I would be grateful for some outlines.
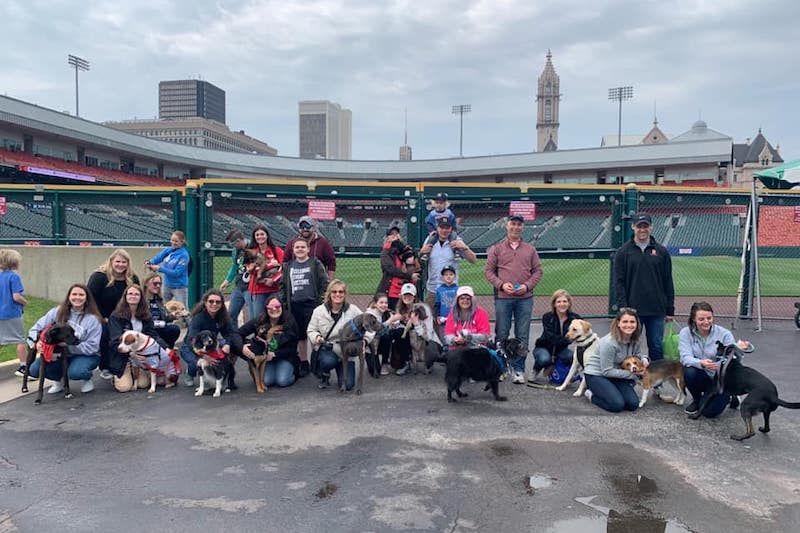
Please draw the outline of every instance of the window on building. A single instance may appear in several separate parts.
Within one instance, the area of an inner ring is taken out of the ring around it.
[[[552,104],[550,100],[549,99],[545,101],[544,112],[544,118],[545,122],[552,122]]]

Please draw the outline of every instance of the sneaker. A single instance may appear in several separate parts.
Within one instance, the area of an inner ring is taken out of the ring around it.
[[[93,391],[95,387],[92,380],[90,378],[89,380],[85,380],[81,388],[81,392],[84,393],[88,393]]]
[[[331,374],[327,373],[326,374],[322,374],[318,387],[318,388],[323,389],[330,387],[330,375]]]
[[[384,364],[381,366],[380,375],[385,376],[390,374],[390,367],[388,364]]]
[[[25,364],[21,364],[15,372],[15,375],[19,377],[24,377],[25,369],[26,371],[26,366]]]
[[[587,387],[587,389],[584,393],[585,398],[590,401],[592,401],[591,400],[593,396],[593,392],[589,389]]]
[[[100,377],[105,380],[110,380],[113,378],[113,374],[107,369],[104,369],[100,371]]]
[[[525,377],[523,373],[518,371],[516,372],[515,372],[512,379],[512,383],[517,384],[524,384],[525,382]]]
[[[535,370],[537,371],[532,371],[526,381],[530,384],[538,383],[538,378],[540,374],[541,370]]]
[[[691,403],[684,408],[684,412],[687,414],[696,414],[699,410],[699,402],[695,400],[694,399]]]
[[[50,386],[51,387],[47,390],[48,394],[56,394],[62,392],[64,389],[63,382],[59,381]]]
[[[407,374],[411,369],[410,363],[407,363],[407,364],[399,369],[396,370],[396,375],[401,376]]]
[[[309,361],[301,361],[299,367],[298,372],[298,376],[301,378],[307,377],[309,375],[310,371],[310,366]]]
[[[193,387],[194,385],[194,377],[190,376],[188,374],[184,376],[184,380],[183,382],[185,386],[189,387]]]

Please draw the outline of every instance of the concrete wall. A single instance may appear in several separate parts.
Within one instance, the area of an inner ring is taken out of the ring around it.
[[[19,272],[24,284],[25,294],[59,302],[63,300],[70,285],[77,282],[86,283],[90,275],[100,264],[105,262],[109,256],[116,248],[108,247],[88,247],[50,246],[28,247],[10,246],[21,253],[22,261]],[[145,276],[144,261],[156,255],[161,249],[153,247],[126,247],[125,249],[132,257],[134,271],[141,279]]]

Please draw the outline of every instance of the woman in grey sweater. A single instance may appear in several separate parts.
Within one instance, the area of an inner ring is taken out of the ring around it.
[[[626,357],[633,355],[641,357],[645,368],[649,363],[649,359],[642,354],[642,347],[640,343],[642,328],[637,312],[631,308],[620,308],[610,325],[611,332],[599,340],[597,356],[589,359],[584,370],[584,377],[587,381],[588,388],[586,395],[592,403],[610,412],[619,412],[623,410],[635,411],[638,407],[639,399],[634,389],[635,375],[619,366]]]

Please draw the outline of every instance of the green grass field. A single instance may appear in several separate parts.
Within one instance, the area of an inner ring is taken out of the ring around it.
[[[56,305],[56,303],[43,299],[32,297],[27,297],[29,303],[25,308],[23,318],[25,330],[26,334],[36,321],[49,310]],[[0,362],[15,360],[16,356],[15,345],[0,347]]]
[[[673,277],[677,296],[736,296],[741,266],[739,257],[713,256],[709,257],[673,257]],[[604,296],[608,294],[609,276],[609,261],[604,259],[543,259],[544,276],[534,292],[538,295],[549,295],[559,288],[563,288],[575,295],[590,296]],[[763,296],[797,296],[800,292],[800,259],[764,258],[761,262],[761,288]],[[378,258],[345,258],[337,260],[337,277],[345,281],[353,294],[372,294],[378,285],[381,275]],[[474,265],[462,261],[460,276],[460,285],[471,285],[478,295],[490,295],[492,291],[483,274],[484,261],[480,260]],[[214,263],[214,285],[218,286],[231,263],[229,257],[216,256]]]

